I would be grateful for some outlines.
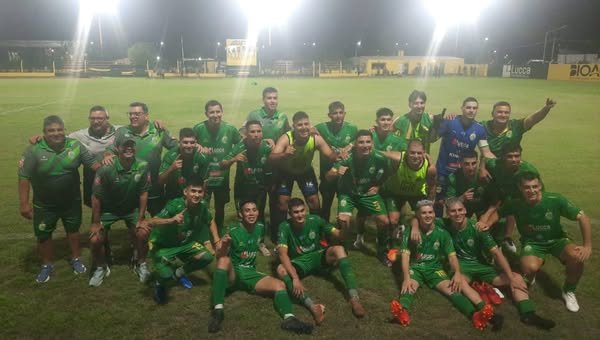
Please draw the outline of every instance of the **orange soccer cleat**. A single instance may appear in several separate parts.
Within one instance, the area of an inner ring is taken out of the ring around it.
[[[487,324],[494,315],[494,310],[491,304],[486,304],[482,309],[473,313],[472,318],[472,323],[475,328],[483,331],[487,326]]]
[[[391,313],[393,316],[394,320],[398,322],[401,325],[405,327],[409,325],[410,323],[410,316],[405,308],[403,308],[400,302],[396,300],[392,300],[390,304],[390,309]]]

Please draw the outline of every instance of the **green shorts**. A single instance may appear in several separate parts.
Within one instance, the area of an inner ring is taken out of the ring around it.
[[[530,256],[534,256],[544,260],[547,254],[551,254],[555,257],[560,259],[560,256],[567,245],[572,243],[571,239],[566,238],[562,238],[544,242],[523,241],[521,250],[520,257]]]
[[[108,212],[103,212],[100,217],[101,223],[104,228],[108,230],[110,229],[112,225],[120,220],[124,221],[128,229],[135,227],[137,223],[139,215],[138,209],[135,209],[134,212],[127,214],[115,214]]]
[[[68,233],[78,232],[82,222],[82,211],[81,200],[74,200],[70,206],[58,208],[47,208],[34,205],[33,208],[33,224],[34,234],[39,241],[44,241],[50,239],[56,227],[58,220],[61,219],[65,230]]]
[[[473,262],[466,262],[460,261],[460,270],[462,274],[468,278],[473,281],[479,281],[491,283],[499,274],[494,266],[485,264]]]
[[[223,205],[230,202],[230,190],[228,186],[221,187],[207,187],[206,190],[204,200],[208,205],[209,204],[212,196],[214,195],[215,203],[217,205]]]
[[[309,253],[303,254],[291,260],[292,265],[294,266],[299,276],[302,278],[312,274],[320,273],[324,271],[329,267],[326,263],[326,249],[320,249],[322,250],[314,251]]]
[[[409,271],[411,279],[413,279],[418,282],[421,287],[425,284],[430,288],[434,288],[442,281],[450,279],[448,275],[445,270],[441,267],[432,268],[430,267],[424,268],[414,267],[410,267]]]
[[[213,257],[207,248],[199,242],[191,242],[180,246],[167,248],[158,248],[153,246],[152,242],[150,242],[150,254],[156,271],[160,277],[169,277],[172,273],[171,266],[176,263],[177,259],[183,262],[187,262],[193,257],[203,253],[202,257],[207,258],[211,258]]]
[[[338,194],[338,214],[344,214],[351,215],[354,209],[357,209],[359,213],[376,216],[381,215],[387,215],[387,211],[384,202],[379,194],[369,196],[365,196]]]
[[[235,278],[234,283],[227,290],[233,291],[240,290],[245,291],[249,293],[254,293],[256,284],[264,278],[268,276],[267,274],[258,271],[254,268],[248,267],[234,266]]]
[[[388,212],[400,212],[406,203],[408,202],[414,212],[416,209],[416,204],[418,201],[427,198],[424,196],[420,197],[416,197],[396,196],[392,194],[382,194],[385,204],[386,208]]]

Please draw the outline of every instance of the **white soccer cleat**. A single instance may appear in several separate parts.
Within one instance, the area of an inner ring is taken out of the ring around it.
[[[354,248],[357,249],[361,249],[365,247],[364,236],[360,234],[359,234],[353,244]]]
[[[140,282],[144,283],[147,282],[151,275],[146,262],[139,264],[134,270],[137,275],[138,275]]]
[[[578,312],[580,307],[579,306],[574,292],[563,292],[562,296],[565,302],[566,307],[568,311],[574,312]]]
[[[94,272],[92,276],[89,281],[89,285],[94,287],[98,287],[102,284],[104,279],[110,275],[110,269],[107,265],[107,267],[98,267]]]

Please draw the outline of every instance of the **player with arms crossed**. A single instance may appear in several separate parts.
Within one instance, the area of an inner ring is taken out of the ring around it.
[[[233,291],[241,290],[250,293],[265,296],[273,296],[274,305],[282,320],[281,329],[292,332],[308,334],[312,333],[313,325],[298,320],[293,313],[292,303],[286,289],[285,282],[256,270],[256,262],[259,244],[264,237],[265,229],[263,224],[258,221],[258,211],[256,203],[252,201],[245,201],[240,203],[240,210],[239,215],[242,220],[231,225],[227,233],[221,238],[213,234],[213,240],[216,245],[217,258],[217,267],[213,275],[212,298],[214,307],[210,315],[208,328],[209,332],[215,333],[221,330],[224,317],[224,305],[226,290]]]
[[[291,217],[279,227],[279,239],[277,247],[280,263],[277,269],[278,276],[285,282],[289,294],[301,300],[304,305],[311,311],[317,325],[324,320],[322,305],[316,305],[307,294],[301,279],[309,275],[319,273],[338,266],[347,289],[353,314],[359,318],[364,317],[365,312],[360,302],[357,288],[356,279],[345,250],[342,245],[335,245],[323,248],[320,243],[320,234],[331,236],[338,241],[344,239],[343,230],[337,229],[327,221],[316,215],[307,214],[304,202],[298,198],[292,198],[289,203],[289,213]]]

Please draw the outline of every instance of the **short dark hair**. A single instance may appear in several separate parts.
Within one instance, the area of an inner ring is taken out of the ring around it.
[[[376,117],[379,118],[383,116],[389,116],[393,117],[394,115],[393,111],[391,109],[385,107],[378,109],[376,112]]]
[[[293,116],[292,121],[295,123],[300,120],[303,119],[309,119],[309,117],[307,113],[303,111],[297,111]]]
[[[182,128],[179,132],[179,137],[180,139],[193,137],[193,138],[197,139],[196,134],[192,128],[186,127],[187,128]]]
[[[531,181],[536,179],[540,181],[541,183],[541,180],[540,175],[534,172],[529,171],[525,171],[518,176],[519,178],[519,184],[521,184],[525,181]]]
[[[336,111],[334,110],[341,109],[344,111],[345,111],[345,107],[343,103],[339,101],[335,101],[331,103],[330,103],[328,107],[328,112],[331,113],[332,113]]]
[[[148,113],[148,107],[145,103],[141,102],[133,102],[129,104],[130,109],[132,107],[141,107],[144,113]]]
[[[510,111],[511,109],[511,104],[509,102],[505,101],[501,101],[497,102],[493,105],[492,114],[498,106],[508,106]]]
[[[410,94],[408,98],[409,103],[411,103],[418,99],[419,98],[423,99],[423,101],[427,102],[427,97],[425,92],[424,91],[420,91],[415,89]]]
[[[261,126],[262,129],[262,125],[260,121],[258,120],[248,120],[250,121],[246,121],[246,123],[244,125],[245,128],[248,129],[250,125],[257,125]]]
[[[466,151],[462,151],[462,159],[464,160],[466,158],[478,158],[478,155],[476,151],[474,150],[464,150]]]
[[[43,121],[43,127],[42,131],[44,132],[46,127],[52,124],[58,124],[64,127],[64,122],[62,118],[56,115],[51,115],[46,117],[45,117]]]
[[[98,112],[96,111],[104,112],[108,118],[109,114],[105,107],[104,107],[100,105],[95,105],[90,108],[89,113],[90,115],[93,112]]]
[[[256,201],[252,199],[243,199],[245,200],[241,200],[239,204],[239,209],[241,210],[244,206],[248,204],[252,204],[257,205]]]
[[[474,102],[478,103],[478,100],[476,98],[472,97],[468,97],[463,100],[462,106],[465,106],[467,102]]]
[[[372,134],[369,130],[363,129],[362,129],[357,132],[356,137],[355,139],[359,139],[357,138],[364,136],[368,136],[372,138]]]
[[[194,175],[186,181],[186,187],[192,186],[199,187],[203,187],[204,190],[204,185],[205,181],[203,177],[199,175]]]
[[[305,202],[300,198],[295,197],[295,198],[290,199],[288,203],[288,210],[290,210],[290,212],[293,207],[301,206],[305,206]]]
[[[519,143],[514,142],[510,142],[506,144],[501,148],[501,154],[503,158],[509,153],[518,152],[521,154],[522,152],[522,148]]]
[[[425,148],[423,142],[421,140],[417,139],[411,139],[407,141],[407,150],[409,149],[412,144],[416,144],[420,145],[423,149]]]
[[[272,93],[278,93],[278,90],[276,88],[272,87],[267,87],[263,89],[262,94],[263,99],[267,94]]]
[[[212,99],[214,100],[210,100],[207,102],[206,103],[204,109],[205,107],[205,112],[208,112],[209,107],[214,106],[219,106],[222,111],[223,109],[222,105],[219,101]]]

